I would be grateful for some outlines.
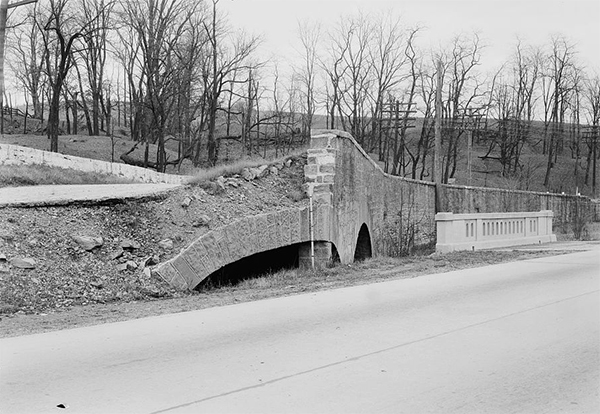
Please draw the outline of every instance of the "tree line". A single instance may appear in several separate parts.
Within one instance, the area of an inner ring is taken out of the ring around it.
[[[145,165],[164,171],[167,164],[189,159],[196,165],[218,163],[221,140],[238,139],[249,154],[255,152],[260,144],[274,146],[279,152],[306,141],[317,116],[324,117],[328,128],[348,130],[367,151],[377,154],[389,173],[419,179],[431,179],[434,138],[435,100],[438,74],[442,77],[442,178],[445,183],[455,176],[464,141],[469,137],[489,148],[484,158],[498,161],[503,176],[523,174],[526,167],[521,158],[525,145],[539,146],[547,159],[544,185],[550,189],[556,158],[568,151],[577,162],[574,173],[583,183],[590,179],[600,115],[600,76],[597,68],[585,68],[578,59],[576,46],[563,36],[554,36],[544,45],[528,45],[516,39],[513,53],[495,73],[483,73],[481,69],[485,48],[477,33],[457,35],[439,49],[423,48],[419,41],[424,28],[408,25],[392,13],[345,15],[326,27],[317,22],[298,22],[296,59],[284,65],[261,59],[261,38],[232,28],[220,9],[219,0],[50,0],[16,10],[11,16],[12,29],[8,37],[9,64],[35,117],[46,119],[52,150],[57,151],[60,115],[66,117],[67,128],[77,134],[77,121],[81,116],[90,135],[111,134],[115,125],[124,127],[137,145],[146,145]],[[166,159],[165,142],[175,138],[181,147],[178,160]],[[533,133],[534,121],[542,122],[542,135]],[[585,124],[597,128],[590,134],[583,133]],[[148,154],[149,144],[156,144],[157,154]],[[412,121],[418,128],[408,129]]]

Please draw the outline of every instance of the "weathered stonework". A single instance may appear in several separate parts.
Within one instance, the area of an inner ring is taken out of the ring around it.
[[[436,190],[439,210],[451,213],[481,213],[541,210],[553,210],[557,222],[565,222],[584,198],[560,195],[442,185],[436,186],[430,182],[407,179],[387,174],[365,152],[350,135],[341,131],[327,130],[313,133],[305,170],[305,189],[313,203],[313,233],[315,265],[320,268],[330,262],[335,248],[343,265],[353,262],[359,244],[362,257],[366,251],[375,256],[399,254],[402,243],[408,243],[409,247],[434,243],[436,239]],[[300,266],[312,267],[312,256],[309,205],[304,205],[299,208],[273,212],[245,218],[205,234],[174,258],[160,266],[155,272],[176,287],[192,289],[213,272],[244,257],[285,246],[299,244]],[[358,243],[361,228],[366,229],[366,236],[362,240]]]
[[[285,246],[300,243],[310,244],[309,217],[309,208],[305,206],[297,209],[282,210],[245,218],[206,233],[172,259],[162,264],[154,272],[172,285],[181,289],[193,289],[203,280],[215,271],[244,257]],[[313,211],[315,240],[319,243],[326,242],[329,238],[330,231],[329,227],[330,206],[324,205],[317,205]]]

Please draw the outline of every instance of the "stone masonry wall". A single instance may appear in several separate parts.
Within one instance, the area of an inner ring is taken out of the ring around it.
[[[67,155],[29,148],[20,146],[0,143],[0,165],[45,165],[53,167],[65,168],[69,168],[80,171],[113,175],[136,181],[147,183],[156,183],[179,184],[185,183],[190,177],[160,173],[144,168],[121,163],[114,163]]]
[[[334,245],[343,264],[353,262],[360,228],[365,224],[368,230],[373,255],[396,255],[410,253],[410,248],[436,243],[436,186],[429,182],[407,179],[387,174],[365,152],[349,134],[334,129],[313,132],[305,170],[305,189],[312,198],[313,205],[315,250],[320,261],[328,260]],[[309,207],[305,205],[296,209],[277,211],[245,218],[226,226],[208,232],[174,258],[158,267],[155,272],[175,286],[192,289],[213,272],[244,257],[285,246],[298,244],[301,261],[309,262],[310,222]],[[585,198],[541,193],[518,192],[506,190],[439,185],[437,197],[440,211],[456,213],[503,212],[553,210],[557,221],[569,220],[576,203],[591,203]]]
[[[596,205],[587,197],[571,195],[488,188],[441,185],[439,192],[440,212],[451,212],[456,214],[473,213],[517,212],[551,210],[554,214],[553,227],[571,223],[576,216],[583,214],[593,220],[598,220],[596,213]]]
[[[435,186],[430,183],[388,175],[369,157],[349,134],[342,131],[327,130],[313,133],[307,168],[307,181],[310,173],[311,183],[315,194],[331,193],[324,200],[331,196],[333,207],[331,222],[331,239],[337,250],[342,263],[349,263],[353,262],[359,230],[365,223],[370,233],[373,255],[398,254],[398,243],[412,244],[414,246],[435,242]]]
[[[230,224],[208,232],[182,251],[174,258],[160,265],[154,272],[172,285],[182,289],[194,289],[198,284],[212,273],[226,265],[254,254],[286,246],[310,241],[309,224],[309,211],[307,206],[301,208],[276,211],[243,218]],[[330,240],[329,228],[330,205],[318,205],[314,211],[314,236],[316,240]]]

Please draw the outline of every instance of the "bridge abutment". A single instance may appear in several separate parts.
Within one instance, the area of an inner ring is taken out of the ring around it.
[[[314,241],[314,258],[315,270],[323,269],[331,263],[332,259],[332,243],[325,241]],[[299,257],[299,267],[302,269],[312,269],[312,251],[311,242],[306,243],[302,243],[299,247],[298,253]]]

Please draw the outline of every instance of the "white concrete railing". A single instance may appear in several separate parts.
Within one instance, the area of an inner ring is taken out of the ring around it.
[[[184,184],[192,177],[167,174],[161,173],[144,168],[121,163],[115,163],[72,156],[14,145],[0,143],[0,165],[29,165],[36,164],[62,168],[70,168],[75,170],[96,173],[100,173],[118,176],[137,181],[148,183]]]
[[[553,213],[550,209],[537,212],[489,213],[463,214],[437,213],[435,217],[437,228],[437,236],[436,251],[444,253],[460,250],[471,250],[549,242],[556,241],[556,237],[552,232],[552,221]]]

